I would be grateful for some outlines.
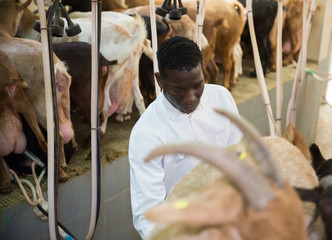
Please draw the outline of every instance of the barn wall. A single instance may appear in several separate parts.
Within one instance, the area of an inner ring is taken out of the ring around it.
[[[310,143],[315,141],[317,121],[321,97],[323,88],[323,84],[315,80],[310,75],[306,75],[301,87],[300,90],[297,102],[296,125],[297,130],[302,133],[306,140]],[[259,95],[243,103],[238,104],[238,108],[241,116],[245,117],[248,120],[265,136],[270,135],[270,133],[266,111],[263,98]],[[282,128],[285,132],[286,124],[286,116],[289,100],[291,96],[293,85],[293,81],[287,81],[283,86],[283,94],[282,117]],[[268,91],[273,113],[275,114],[276,104],[276,93],[275,88]]]
[[[320,51],[317,50],[317,46],[320,46],[322,43],[322,39],[321,37],[323,33],[323,28],[326,28],[326,24],[324,24],[326,15],[327,0],[317,0],[319,6],[316,10],[316,11],[312,20],[312,24],[309,37],[308,40],[308,46],[307,55],[309,59],[313,60],[318,61],[320,56]],[[310,4],[308,4],[308,8],[310,8]]]
[[[332,10],[332,1],[328,0],[318,0],[319,8],[317,9],[312,22],[312,27],[310,35],[308,42],[308,59],[311,59],[317,61],[319,65],[319,70],[323,72],[332,74],[332,25],[330,24],[332,21],[332,15],[330,14]],[[330,81],[328,84],[324,84],[323,97],[332,105],[332,85]]]
[[[319,14],[323,16],[318,18],[317,22],[318,26],[321,26],[321,31],[320,33],[317,29],[316,31],[316,26],[313,25],[312,29],[314,31],[312,35],[316,34],[318,37],[317,41],[312,46],[311,51],[315,51],[315,52],[319,53],[318,61],[321,66],[322,61],[327,61],[325,60],[330,59],[330,53],[329,49],[331,49],[330,42],[331,42],[332,26],[331,24],[332,20],[332,15],[330,14],[332,10],[332,2],[329,0],[320,0],[319,3],[321,4],[321,8],[320,12],[322,12],[325,14]],[[314,21],[312,22],[315,22],[315,18]],[[313,35],[312,38],[314,38]]]

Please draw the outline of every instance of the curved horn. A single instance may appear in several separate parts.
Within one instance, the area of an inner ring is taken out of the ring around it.
[[[276,183],[282,188],[285,184],[281,174],[274,160],[271,155],[269,150],[261,139],[261,136],[257,130],[245,119],[237,116],[229,112],[219,109],[215,109],[216,112],[227,118],[232,122],[243,132],[243,136],[247,139],[248,150],[258,164],[261,171],[264,175],[272,180]]]
[[[28,0],[24,3],[23,3],[19,6],[19,10],[21,10],[29,6],[32,1],[33,0]]]
[[[156,149],[145,158],[145,161],[148,161],[155,157],[162,155],[173,153],[179,153],[191,155],[203,159],[221,169],[225,175],[229,178],[234,185],[242,194],[251,207],[258,209],[264,208],[274,197],[274,194],[264,178],[261,174],[253,169],[250,165],[243,161],[239,160],[236,156],[229,152],[218,147],[195,143],[184,143],[182,144],[177,144],[165,145]]]

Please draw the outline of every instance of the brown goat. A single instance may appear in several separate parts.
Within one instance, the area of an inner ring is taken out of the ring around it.
[[[286,9],[283,13],[282,27],[283,29],[283,43],[290,43],[290,49],[284,54],[286,55],[283,59],[283,65],[286,66],[290,64],[295,60],[298,60],[298,58],[303,39],[302,38],[302,32],[303,26],[302,28],[303,8],[303,0],[284,0],[284,8]],[[277,15],[273,26],[269,34],[269,38],[271,42],[271,64],[270,68],[272,71],[276,71],[276,58],[277,36],[277,27],[278,15]],[[308,0],[308,10],[309,11],[311,0]]]
[[[211,26],[217,28],[216,39],[214,40],[213,35],[209,35],[213,38],[210,38],[206,35],[210,44],[215,40],[215,53],[216,57],[222,64],[224,75],[223,85],[230,90],[235,86],[237,80],[235,76],[235,60],[233,51],[235,46],[238,42],[245,26],[246,15],[243,6],[239,1],[235,1],[211,0],[206,2],[205,16],[207,17],[207,21],[204,21],[203,32],[205,35],[208,30]],[[184,4],[188,9],[188,14],[192,20],[196,19],[196,1],[191,1]],[[211,25],[208,21],[217,21],[223,18],[223,23],[216,26]]]
[[[19,73],[29,86],[34,86],[26,89],[25,94],[32,104],[37,116],[38,122],[44,129],[47,129],[46,112],[46,108],[42,54],[42,44],[32,40],[19,38],[15,37],[18,30],[18,26],[23,13],[23,9],[31,3],[31,0],[27,0],[22,6],[15,0],[9,1],[0,1],[0,48],[11,60]],[[59,60],[57,56],[53,54],[54,64],[55,78],[57,97],[57,104],[59,116],[60,140],[60,156],[59,158],[61,167],[59,171],[59,180],[64,181],[68,180],[68,176],[63,169],[67,166],[63,145],[72,140],[74,150],[78,146],[75,140],[73,127],[70,115],[70,109],[69,90],[71,82],[71,77],[68,73],[65,64]]]
[[[45,154],[47,151],[47,143],[41,130],[38,124],[36,113],[31,103],[26,96],[24,90],[28,85],[20,75],[12,62],[4,52],[0,50],[0,100],[1,104],[0,109],[0,158],[4,157],[12,153],[21,154],[26,148],[27,144],[27,140],[24,134],[20,114],[24,117],[37,138],[38,143]],[[0,194],[9,192],[11,189],[10,185],[11,183],[4,168],[2,161],[0,161]]]
[[[203,162],[196,167],[175,185],[173,190],[168,197],[166,204],[153,208],[146,213],[146,217],[150,220],[165,224],[162,228],[158,226],[148,239],[307,239],[307,234],[304,223],[310,220],[313,210],[302,204],[294,190],[290,186],[300,186],[308,188],[318,185],[318,181],[308,160],[303,155],[298,148],[283,138],[277,137],[269,137],[261,138],[253,128],[246,123],[246,127],[239,127],[244,133],[244,141],[225,150],[199,144],[189,144],[165,146],[154,151],[147,159],[169,153],[181,153],[190,154],[205,160],[217,166],[224,165],[221,167],[223,174],[219,169]],[[324,239],[322,227],[318,227],[317,231],[311,239]],[[264,194],[260,196],[258,192],[263,189],[269,189],[270,198],[264,198]],[[228,114],[218,110],[218,112],[230,118],[238,126],[237,120]],[[268,178],[255,181],[255,174]],[[253,166],[260,169],[261,174],[253,170]],[[234,156],[238,155],[240,159],[247,158],[243,162]],[[244,150],[243,146],[247,146]]]

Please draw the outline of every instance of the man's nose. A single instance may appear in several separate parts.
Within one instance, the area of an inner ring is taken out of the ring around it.
[[[185,101],[187,103],[194,103],[197,99],[196,94],[195,96],[195,91],[193,90],[188,90],[186,94]]]

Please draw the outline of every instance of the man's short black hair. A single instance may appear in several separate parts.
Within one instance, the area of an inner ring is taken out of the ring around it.
[[[166,69],[176,70],[181,71],[185,71],[183,70],[189,71],[194,68],[203,63],[202,54],[197,44],[193,41],[187,38],[183,37],[176,36],[165,41],[161,43],[157,52],[157,56],[159,71],[162,76],[166,77]]]

